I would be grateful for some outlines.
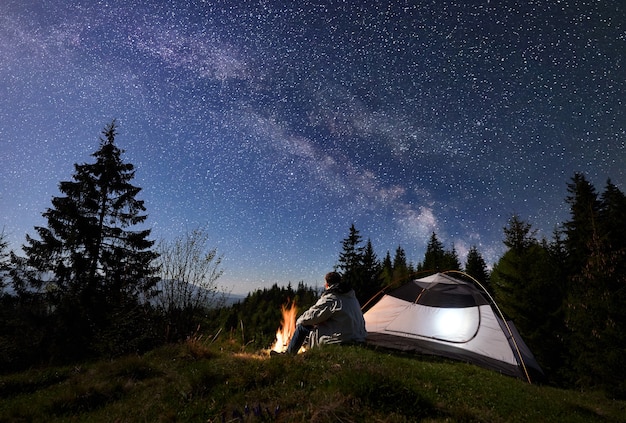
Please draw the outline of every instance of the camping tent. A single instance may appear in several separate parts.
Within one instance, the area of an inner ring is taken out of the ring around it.
[[[480,285],[455,278],[445,273],[439,273],[412,281],[386,294],[364,314],[368,334],[367,342],[372,345],[441,356],[473,363],[499,372],[531,381],[531,376],[542,375],[541,369],[511,321],[505,320],[492,298]]]

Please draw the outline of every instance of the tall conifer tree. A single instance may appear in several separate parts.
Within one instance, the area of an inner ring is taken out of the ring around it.
[[[570,352],[577,382],[583,386],[600,386],[606,388],[613,396],[626,399],[626,373],[619,363],[626,347],[626,314],[624,307],[626,300],[626,244],[624,240],[626,219],[626,197],[610,180],[598,201],[594,188],[581,176],[576,175],[570,185],[571,196],[567,198],[571,208],[571,220],[565,224],[567,233],[566,247],[571,263],[578,256],[582,260],[570,273],[566,310],[566,322],[570,336]]]
[[[364,275],[363,269],[364,263],[364,247],[360,245],[362,241],[360,233],[353,223],[349,230],[349,234],[342,242],[342,250],[340,253],[337,268],[343,275],[343,281],[353,287],[358,295],[361,290],[361,286]]]
[[[393,263],[393,271],[392,284],[396,285],[400,285],[406,282],[410,275],[409,267],[407,263],[407,259],[406,254],[404,249],[399,245],[396,249],[394,256]]]
[[[548,374],[555,371],[563,362],[563,334],[562,319],[560,313],[564,292],[562,284],[558,278],[559,266],[546,243],[540,243],[535,237],[536,232],[531,225],[514,214],[504,229],[505,237],[504,244],[509,248],[496,264],[491,274],[490,282],[496,301],[506,316],[512,319],[544,369]]]
[[[24,247],[28,267],[34,270],[39,277],[30,279],[28,283],[48,294],[47,301],[52,305],[64,324],[73,326],[66,335],[75,338],[88,339],[110,322],[111,314],[136,306],[141,296],[149,292],[156,282],[153,264],[156,255],[151,249],[153,241],[149,240],[150,229],[132,230],[147,219],[143,201],[136,198],[141,189],[130,183],[135,175],[134,166],[121,160],[122,151],[115,145],[116,125],[114,121],[103,130],[99,148],[93,155],[95,162],[88,164],[76,164],[72,180],[61,182],[59,188],[62,196],[53,197],[52,204],[43,214],[48,226],[35,228],[40,239],[36,239],[27,235],[27,243]]]
[[[490,291],[489,282],[489,274],[486,263],[482,256],[478,250],[478,249],[475,245],[470,248],[466,260],[465,268],[465,272],[477,280]]]
[[[381,288],[381,265],[374,251],[372,243],[369,238],[363,252],[363,259],[362,264],[363,268],[362,273],[362,279],[357,297],[362,305],[371,299],[374,295],[378,293]]]
[[[599,214],[599,224],[602,237],[614,251],[626,249],[626,196],[608,179],[605,189],[600,197],[601,207]]]
[[[393,266],[389,250],[388,250],[384,259],[381,265],[381,288],[387,287],[392,284],[393,280]]]
[[[448,270],[457,270],[460,266],[456,252],[446,252],[442,243],[438,238],[435,232],[433,232],[427,245],[424,260],[418,267],[418,271],[429,271],[432,273]]]
[[[461,263],[458,254],[454,245],[453,245],[451,249],[444,252],[444,258],[441,270],[461,270]]]
[[[593,241],[594,232],[598,223],[598,215],[601,205],[595,187],[588,181],[584,175],[580,173],[576,173],[572,178],[571,182],[567,184],[568,195],[565,200],[570,207],[570,220],[564,223],[566,237],[565,244],[568,256],[568,263],[566,267],[570,270],[572,275],[578,273],[586,261],[590,254],[590,247]]]

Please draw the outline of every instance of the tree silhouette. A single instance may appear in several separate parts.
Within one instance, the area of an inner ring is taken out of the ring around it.
[[[423,272],[429,271],[432,273],[449,270],[460,270],[461,265],[456,251],[454,247],[449,251],[445,250],[442,242],[438,238],[435,232],[433,232],[428,242],[423,262],[418,267],[418,271]]]
[[[362,305],[369,301],[372,297],[378,293],[381,288],[381,265],[374,251],[372,243],[369,238],[363,251],[362,270],[362,279],[359,285],[359,292],[357,293],[357,297]]]
[[[393,280],[393,266],[390,253],[388,250],[382,262],[381,267],[381,272],[380,276],[381,282],[381,288],[387,287],[392,284]]]
[[[568,260],[566,268],[569,276],[565,312],[565,322],[569,331],[569,350],[577,384],[584,386],[602,386],[615,397],[626,398],[626,374],[619,362],[626,347],[626,310],[624,306],[626,302],[626,243],[624,239],[626,219],[626,196],[609,180],[599,200],[594,187],[581,174],[576,174],[568,186],[570,194],[567,201],[571,208],[570,220],[565,224],[567,238],[565,244]]]
[[[466,260],[465,268],[465,272],[477,280],[490,291],[489,280],[489,273],[487,268],[487,264],[481,255],[476,246],[472,246],[469,251]]]
[[[571,275],[579,273],[587,258],[590,254],[590,247],[596,228],[600,206],[600,202],[594,186],[588,181],[584,175],[580,173],[576,173],[567,185],[568,195],[565,202],[570,206],[570,220],[564,223],[566,237],[565,244],[568,255],[568,259],[567,268],[571,271]]]
[[[531,224],[523,221],[516,213],[510,219],[507,225],[504,229],[505,238],[503,242],[509,249],[522,252],[536,242],[536,230],[533,230]]]
[[[624,307],[626,303],[626,275],[618,270],[625,260],[626,254],[624,250],[616,251],[594,234],[590,247],[590,255],[584,264],[581,273],[575,276],[567,300],[566,322],[570,332],[570,351],[573,367],[577,374],[577,383],[583,386],[603,387],[610,395],[621,399],[626,398],[626,370],[623,365],[623,354],[626,348],[626,311]]]
[[[601,206],[598,217],[600,229],[600,234],[604,242],[608,243],[611,249],[616,250],[626,249],[626,196],[608,179],[605,189],[600,196],[600,202]],[[622,271],[626,269],[622,268]]]
[[[364,247],[360,245],[362,241],[362,238],[359,231],[356,229],[354,224],[352,224],[349,230],[349,234],[342,242],[342,250],[339,255],[338,263],[336,267],[343,275],[343,280],[358,292],[363,278],[363,265]]]
[[[114,121],[103,130],[99,148],[92,156],[96,162],[88,164],[76,164],[72,180],[61,182],[59,188],[62,196],[53,197],[52,206],[43,213],[48,227],[35,227],[40,239],[26,236],[27,244],[23,247],[27,258],[22,263],[28,268],[27,279],[17,283],[42,293],[58,320],[58,330],[67,343],[67,348],[75,352],[92,348],[91,341],[106,342],[105,338],[115,338],[115,334],[107,332],[112,326],[112,321],[126,318],[156,284],[154,261],[156,255],[151,249],[153,241],[149,240],[150,229],[131,230],[146,221],[144,202],[136,198],[141,189],[131,184],[135,174],[133,165],[122,160],[122,151],[115,145],[116,125]]]
[[[398,246],[395,252],[393,262],[392,285],[398,286],[406,282],[410,275],[410,271],[409,267],[407,263],[407,259],[405,251],[401,246]]]
[[[509,248],[495,265],[490,278],[490,284],[497,302],[505,315],[513,320],[526,341],[546,372],[554,374],[563,361],[563,329],[561,310],[564,294],[563,283],[559,276],[560,263],[556,262],[551,250],[546,243],[542,243],[537,240],[531,224],[524,221],[517,215],[513,215],[504,229],[505,237],[504,244]]]

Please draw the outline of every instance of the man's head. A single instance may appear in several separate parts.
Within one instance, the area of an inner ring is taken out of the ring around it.
[[[341,276],[339,273],[335,272],[330,272],[325,275],[326,288],[330,288],[328,287],[338,286],[341,282]]]
[[[351,290],[350,286],[342,277],[340,273],[334,272],[330,272],[325,275],[325,286],[326,290],[333,292],[340,293],[345,293]]]

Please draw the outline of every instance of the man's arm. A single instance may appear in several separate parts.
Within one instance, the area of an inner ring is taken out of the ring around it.
[[[308,326],[316,325],[330,318],[337,309],[341,309],[341,301],[331,296],[324,296],[314,305],[306,311],[297,319],[296,323]]]

